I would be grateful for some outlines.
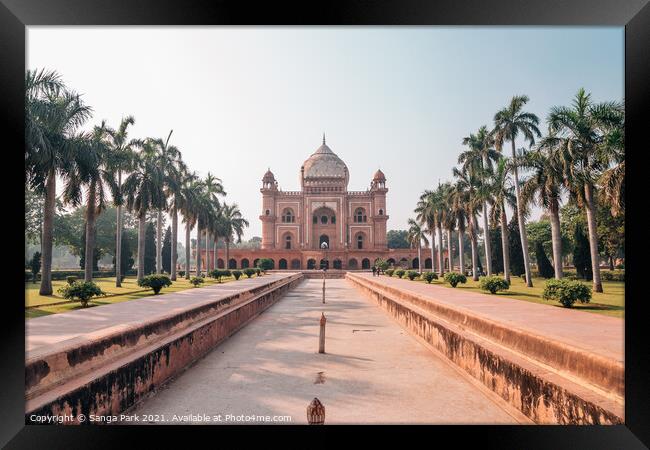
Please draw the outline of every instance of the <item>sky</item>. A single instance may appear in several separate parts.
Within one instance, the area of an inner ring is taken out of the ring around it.
[[[237,203],[250,224],[243,238],[261,235],[261,178],[269,167],[283,190],[299,190],[300,166],[320,145],[325,132],[328,146],[347,164],[350,175],[349,190],[365,190],[378,167],[386,174],[389,191],[387,201],[388,229],[404,229],[421,192],[451,178],[464,138],[484,124],[491,128],[494,113],[506,105],[513,95],[526,94],[531,98],[525,109],[540,116],[542,132],[550,106],[568,105],[580,86],[592,93],[593,101],[624,100],[624,27],[189,27],[31,27],[27,27],[27,69],[48,68],[59,72],[68,86],[83,95],[84,101],[93,107],[94,115],[86,129],[105,119],[114,128],[126,114],[136,117],[130,138],[165,137],[173,129],[170,143],[178,147],[187,165],[204,177],[209,172],[222,179],[229,203]],[[181,223],[178,236],[185,236]]]

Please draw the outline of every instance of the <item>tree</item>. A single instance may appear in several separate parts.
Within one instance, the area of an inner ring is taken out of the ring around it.
[[[521,242],[522,242],[519,231],[519,222],[517,217],[515,214],[508,225],[509,245],[511,258],[510,261],[510,268],[513,276],[520,276],[525,273],[525,262],[523,257],[524,253],[521,247]]]
[[[495,127],[493,131],[497,150],[501,150],[505,142],[511,141],[512,159],[516,160],[515,143],[516,138],[521,134],[530,145],[534,145],[535,137],[540,137],[541,134],[538,128],[539,120],[535,114],[523,111],[523,106],[528,102],[529,98],[523,95],[513,97],[508,105],[496,113],[494,117],[494,121]],[[520,230],[525,230],[524,205],[521,197],[517,165],[515,164],[513,169],[518,218],[518,225]],[[527,287],[533,287],[530,270],[530,261],[526,233],[521,233],[521,248],[524,253],[523,256]]]
[[[407,239],[408,231],[406,230],[389,230],[387,233],[387,244],[389,249],[409,248],[409,244]]]
[[[123,264],[131,257],[123,258],[121,254],[123,247],[122,243],[123,235],[123,216],[124,196],[122,178],[124,174],[130,171],[134,163],[135,147],[143,144],[139,140],[128,140],[128,127],[135,124],[135,120],[132,115],[131,116],[123,117],[117,130],[108,128],[107,151],[110,155],[110,165],[116,176],[113,193],[113,203],[116,208],[116,234],[115,250],[116,260],[122,261],[122,264],[116,266],[116,287],[121,287],[122,273]]]
[[[224,231],[224,235],[223,235],[226,245],[226,251],[225,260],[229,261],[229,248],[230,242],[236,238],[236,242],[241,242],[241,238],[244,228],[249,226],[249,222],[242,216],[241,212],[236,204],[228,205],[224,203],[221,209],[221,215],[223,219]]]
[[[409,228],[407,237],[408,241],[412,247],[417,247],[418,253],[418,270],[420,274],[422,271],[422,265],[421,248],[423,240],[428,245],[428,241],[419,223],[409,217],[408,222]]]
[[[476,135],[471,134],[463,139],[463,144],[469,146],[469,150],[461,153],[457,162],[463,165],[463,170],[473,170],[478,175],[477,180],[479,183],[477,187],[477,194],[482,202],[482,210],[483,226],[487,237],[488,223],[488,202],[491,201],[490,191],[487,187],[487,182],[492,171],[493,163],[499,159],[499,152],[493,148],[495,142],[494,137],[488,130],[486,126],[482,126],[478,131]],[[487,267],[487,275],[491,277],[492,273],[491,261],[492,259],[491,253],[490,238],[484,238],[484,245]]]
[[[624,256],[625,240],[625,216],[622,210],[617,211],[617,215],[613,215],[610,206],[598,202],[597,214],[599,249],[600,254],[609,261],[610,270],[614,270],[614,259],[618,257]]]
[[[490,192],[492,202],[491,221],[496,224],[500,224],[500,229],[497,234],[501,237],[501,247],[500,252],[497,248],[498,244],[493,240],[495,252],[501,254],[502,262],[497,262],[494,268],[497,273],[501,271],[495,267],[500,267],[504,274],[504,279],[510,283],[510,249],[509,242],[508,223],[506,209],[506,205],[514,208],[516,205],[516,199],[510,177],[511,166],[506,158],[501,157],[495,166],[487,183],[487,188]]]
[[[155,272],[156,268],[155,266],[156,262],[156,247],[155,232],[155,228],[152,222],[149,222],[146,227],[145,237],[144,254],[144,274],[149,275]]]
[[[571,163],[568,167],[568,182],[569,188],[579,205],[584,208],[586,213],[593,278],[593,291],[603,292],[600,274],[596,216],[597,212],[596,199],[596,182],[610,160],[602,156],[608,154],[611,149],[606,137],[609,131],[622,124],[623,106],[617,102],[593,103],[590,95],[581,88],[575,96],[571,107],[558,106],[551,108],[547,121],[555,145],[562,149]]]
[[[472,257],[472,272],[474,281],[478,281],[479,277],[479,269],[482,271],[478,249],[478,227],[476,221],[476,215],[480,208],[482,202],[480,198],[477,194],[477,187],[481,184],[476,173],[476,167],[469,166],[464,169],[453,168],[453,174],[457,179],[455,191],[465,210],[465,214],[468,219],[468,232],[470,240]]]
[[[161,177],[161,186],[163,195],[156,208],[157,212],[156,241],[156,273],[160,274],[162,270],[162,243],[163,239],[162,228],[162,214],[163,210],[167,210],[167,198],[177,190],[180,177],[180,172],[179,168],[182,164],[180,151],[174,146],[169,145],[169,141],[173,130],[171,130],[165,141],[162,139],[151,139],[151,144],[153,164],[157,167]],[[172,219],[178,216],[173,211]]]
[[[590,243],[584,231],[584,225],[579,223],[575,226],[573,239],[575,243],[573,254],[573,261],[578,277],[582,278],[588,281],[593,280],[593,276],[590,247]]]
[[[137,247],[137,233],[131,229],[124,229],[122,232],[122,237],[120,241],[121,249],[120,253],[119,253],[121,260],[119,271],[115,271],[122,277],[126,275],[131,269],[132,271],[135,261],[134,256],[134,251]],[[113,263],[115,266],[116,259],[116,255],[113,258]]]
[[[566,160],[562,151],[556,147],[556,141],[554,137],[547,137],[541,141],[536,151],[528,152],[524,151],[521,158],[517,162],[520,166],[533,171],[531,176],[525,181],[521,193],[525,203],[531,202],[543,207],[549,213],[552,238],[552,250],[554,265],[554,277],[559,280],[563,277],[562,262],[562,242],[560,224],[560,200],[565,182],[565,174]]]
[[[41,253],[37,251],[33,255],[30,261],[30,269],[32,273],[33,277],[33,283],[36,283],[37,279],[37,276],[40,271],[41,267]]]
[[[467,208],[466,201],[468,193],[465,190],[463,182],[455,182],[449,192],[449,206],[451,215],[454,217],[455,223],[458,229],[459,264],[459,272],[465,275],[464,252],[464,242],[466,238],[465,233],[467,221]]]
[[[42,232],[43,210],[43,196],[35,191],[25,186],[25,234],[26,242],[31,243],[35,243],[42,244]]]
[[[84,104],[79,95],[66,89],[57,72],[26,71],[25,88],[25,165],[27,182],[29,187],[44,195],[42,235],[42,268],[41,285],[39,291],[40,296],[53,294],[51,277],[53,236],[53,223],[56,205],[56,184],[58,176],[65,182],[72,171],[84,146],[82,140],[78,138],[76,131],[90,116],[92,109]]]
[[[143,143],[142,150],[138,156],[137,163],[125,181],[123,187],[126,198],[126,206],[129,211],[135,214],[138,220],[138,272],[137,279],[141,280],[145,273],[145,237],[146,215],[149,211],[163,208],[165,201],[163,189],[163,177],[152,155],[154,151],[149,140]]]
[[[164,235],[164,239],[161,252],[162,255],[163,269],[165,273],[171,273],[171,265],[172,261],[171,256],[172,245],[171,234],[171,227],[167,227]]]
[[[181,188],[176,206],[183,216],[183,220],[186,229],[185,244],[185,278],[190,280],[191,253],[192,244],[191,239],[191,231],[196,226],[199,210],[198,212],[197,204],[200,191],[200,184],[196,173],[186,173],[181,182]]]
[[[553,266],[546,255],[543,244],[538,241],[535,244],[535,253],[538,269],[540,276],[547,279],[553,277],[555,273]]]

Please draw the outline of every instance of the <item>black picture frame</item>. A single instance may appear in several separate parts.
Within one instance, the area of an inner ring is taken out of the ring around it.
[[[24,82],[26,39],[25,27],[31,25],[413,25],[602,25],[625,26],[625,84],[627,157],[633,162],[627,165],[627,196],[644,195],[643,175],[645,156],[648,152],[648,138],[641,133],[648,127],[642,113],[650,98],[650,6],[647,0],[501,0],[430,1],[420,0],[369,0],[289,3],[240,1],[100,0],[0,0],[0,87],[3,161],[5,165],[3,193],[10,219],[5,241],[19,235],[19,211],[25,206],[20,203],[19,184],[20,149],[24,141]],[[626,249],[626,303],[625,334],[626,388],[625,426],[512,426],[362,427],[365,443],[384,441],[389,435],[406,445],[416,445],[414,435],[425,439],[426,445],[451,447],[474,442],[482,448],[627,449],[646,448],[650,443],[650,416],[648,383],[650,379],[647,317],[643,312],[643,273],[648,263],[641,265],[643,250],[643,206],[627,209],[626,232],[629,244]],[[291,443],[302,447],[301,441],[314,443],[314,434],[341,433],[331,444],[349,441],[353,427],[226,427],[200,427],[189,430],[185,427],[94,427],[24,426],[24,306],[17,299],[25,294],[17,282],[14,293],[3,298],[4,326],[0,328],[1,341],[0,445],[10,448],[29,448],[46,446],[50,448],[112,448],[135,445],[138,438],[145,437],[148,447],[154,447],[153,439],[169,443],[172,434],[196,443],[196,433],[207,434],[213,445],[226,445],[224,433],[229,432],[241,443],[263,430],[272,439],[288,429],[291,433]],[[20,266],[14,262],[6,273],[8,280],[18,280]]]

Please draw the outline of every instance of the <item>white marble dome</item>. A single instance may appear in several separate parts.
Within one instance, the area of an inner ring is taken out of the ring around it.
[[[346,181],[348,177],[348,170],[346,165],[326,144],[323,137],[323,143],[304,163],[302,167],[303,176],[305,180],[323,178],[339,178]]]

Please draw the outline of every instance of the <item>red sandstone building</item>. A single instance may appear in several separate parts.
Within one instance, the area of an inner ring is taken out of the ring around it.
[[[281,191],[272,172],[268,170],[262,178],[262,206],[259,218],[262,222],[262,243],[259,249],[230,248],[228,265],[229,269],[254,267],[260,258],[269,258],[273,260],[275,269],[290,270],[318,269],[324,265],[333,269],[352,270],[369,269],[376,260],[381,258],[397,265],[418,268],[417,249],[388,249],[387,244],[387,222],[388,218],[386,177],[380,169],[376,171],[368,189],[364,191],[348,191],[349,173],[346,164],[327,146],[323,136],[323,143],[304,163],[300,169],[301,191]],[[430,250],[422,249],[423,267],[431,268]],[[225,252],[222,248],[217,254],[217,266],[223,269]],[[202,250],[202,267],[206,267],[205,250]],[[212,248],[208,252],[211,263],[214,257]]]

